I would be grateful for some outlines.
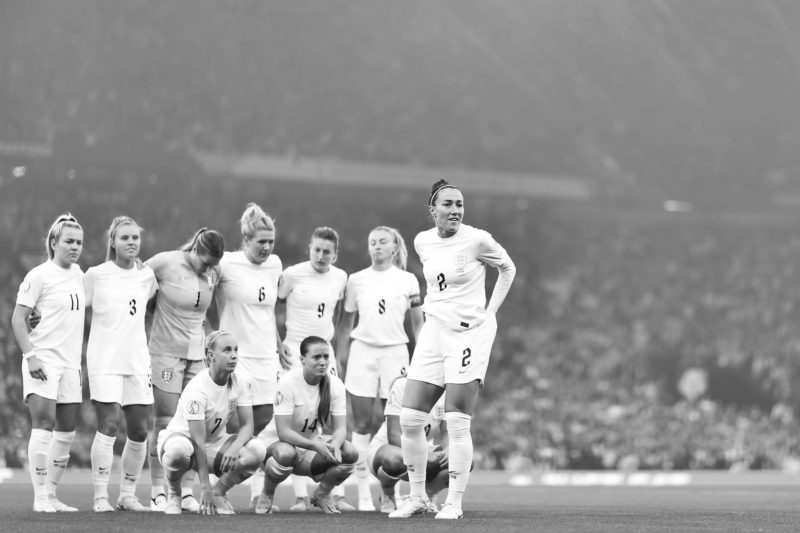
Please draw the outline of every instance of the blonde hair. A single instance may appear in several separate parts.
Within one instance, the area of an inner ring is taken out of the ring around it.
[[[59,241],[65,227],[77,229],[83,231],[82,227],[71,213],[68,212],[61,215],[54,221],[49,230],[46,237],[45,242],[46,251],[49,259],[52,260],[54,257],[54,251],[51,245],[52,240]]]
[[[115,241],[117,231],[120,226],[129,225],[137,227],[141,235],[142,228],[132,218],[125,216],[118,216],[113,219],[109,228],[107,231],[108,239],[107,248],[106,261],[110,260],[115,261],[117,256],[115,247],[113,245],[114,239]]]
[[[405,271],[407,267],[408,251],[404,239],[398,230],[394,228],[386,226],[379,226],[372,229],[370,233],[378,231],[384,231],[393,236],[396,248],[392,261],[395,266]]]
[[[209,359],[210,353],[213,349],[216,342],[221,336],[228,335],[233,335],[225,330],[215,330],[208,335],[205,339],[204,347],[205,353],[205,357],[206,365],[209,366]]]
[[[275,226],[274,219],[266,213],[263,210],[259,205],[251,202],[246,207],[241,217],[240,222],[241,233],[243,238],[253,238],[258,230],[262,230],[275,231]]]

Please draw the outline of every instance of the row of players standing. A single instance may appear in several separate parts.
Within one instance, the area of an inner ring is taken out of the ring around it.
[[[120,410],[125,415],[129,434],[123,453],[119,508],[142,510],[133,493],[144,462],[150,403],[154,403],[155,435],[168,425],[179,406],[180,393],[194,376],[199,375],[215,347],[203,345],[205,318],[238,340],[237,373],[250,384],[254,432],[263,432],[269,421],[276,430],[299,423],[291,414],[272,416],[273,406],[280,404],[278,373],[300,365],[300,342],[312,335],[330,343],[334,335],[337,311],[345,297],[339,355],[349,354],[346,379],[354,416],[354,443],[363,464],[369,442],[368,429],[374,395],[388,397],[388,383],[409,362],[403,320],[410,316],[415,336],[422,322],[417,280],[393,263],[404,266],[405,247],[400,234],[389,228],[375,228],[368,237],[372,266],[350,277],[334,266],[339,236],[329,228],[316,229],[309,246],[310,260],[282,271],[280,259],[271,253],[275,242],[275,223],[257,206],[250,204],[241,219],[243,242],[241,251],[224,254],[223,236],[212,230],[201,230],[179,251],[158,253],[141,268],[137,260],[141,229],[131,218],[117,217],[109,230],[108,261],[87,271],[84,291],[78,259],[82,245],[82,230],[73,216],[59,217],[47,235],[48,262],[32,270],[21,285],[12,323],[23,354],[24,393],[31,412],[33,428],[29,448],[36,511],[70,510],[55,497],[55,488],[67,462],[80,400],[80,344],[85,306],[93,308],[87,359],[91,396],[98,414],[98,432],[92,447],[95,510],[109,510],[107,486]],[[463,196],[457,188],[441,180],[432,187],[428,205],[436,227],[417,236],[415,247],[421,258],[428,287],[425,310],[428,315],[411,369],[401,419],[403,461],[410,466],[411,501],[389,516],[410,516],[429,508],[424,490],[427,447],[422,429],[433,406],[446,388],[451,486],[442,517],[461,517],[460,497],[466,485],[472,453],[469,420],[484,376],[496,328],[494,316],[515,277],[513,262],[489,234],[463,224]],[[162,506],[164,479],[157,438],[151,440],[152,505]],[[183,507],[213,508],[207,475],[201,474],[203,490],[200,503],[187,491]],[[501,271],[488,306],[483,295],[486,264]],[[286,300],[286,338],[279,339],[274,306],[279,300]],[[155,301],[148,349],[145,344],[143,307],[147,301]],[[33,331],[27,320],[34,308],[42,319]],[[318,443],[300,439],[300,444],[326,454]],[[331,375],[330,395],[336,392],[339,379]],[[230,446],[244,448],[241,438]],[[238,449],[224,452],[235,459]],[[270,484],[269,460],[265,488]],[[147,381],[152,367],[153,388]]]

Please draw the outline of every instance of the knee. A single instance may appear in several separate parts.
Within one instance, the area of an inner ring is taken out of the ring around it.
[[[97,425],[98,425],[97,430],[101,433],[108,436],[115,437],[117,434],[119,426],[118,421],[111,418],[105,417],[107,418],[99,418]]]
[[[387,454],[384,458],[381,465],[385,473],[393,477],[397,477],[401,476],[406,472],[407,468],[398,449],[396,453]]]
[[[171,437],[164,445],[160,460],[165,469],[169,471],[188,471],[191,466],[192,456],[194,452],[194,448],[190,440],[184,437]]]
[[[128,428],[127,436],[129,440],[136,442],[142,442],[146,441],[147,437],[147,428]]]
[[[361,434],[368,435],[372,432],[372,421],[367,417],[360,417],[354,420],[353,432]]]
[[[126,416],[126,430],[128,439],[138,442],[143,442],[147,439],[150,423],[150,418],[149,413],[146,412],[142,413],[137,413],[137,416]]]
[[[353,464],[357,462],[359,457],[359,453],[353,444],[346,440],[341,447],[341,451],[342,463]]]
[[[242,448],[239,454],[238,461],[242,468],[255,470],[261,464],[265,461],[266,453],[266,447],[262,441],[258,439],[250,439]]]
[[[410,433],[424,430],[423,429],[424,425],[428,418],[428,414],[418,410],[403,407],[399,417],[399,422],[404,433]]]
[[[297,452],[293,446],[283,443],[277,443],[273,448],[270,455],[280,466],[290,466],[294,465],[297,459]]]
[[[466,438],[470,435],[471,421],[472,416],[459,412],[453,411],[451,412],[446,412],[445,417],[448,433],[451,439],[455,437],[456,439],[461,438]]]

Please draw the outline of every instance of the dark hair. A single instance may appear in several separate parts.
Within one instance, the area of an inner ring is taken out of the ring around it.
[[[198,255],[203,254],[219,259],[223,257],[225,247],[224,238],[220,233],[214,230],[210,230],[204,227],[198,230],[191,239],[179,249],[183,251],[190,251],[195,248]]]
[[[429,206],[433,206],[435,202],[437,196],[440,191],[447,188],[456,188],[455,186],[450,184],[444,179],[440,179],[432,185],[428,203]]]
[[[327,427],[330,416],[330,407],[331,401],[330,382],[327,374],[321,378],[319,385],[319,402],[317,414],[317,419],[324,429]],[[323,344],[327,346],[328,342],[323,338],[316,336],[309,336],[304,338],[300,345],[300,353],[303,357],[307,354],[311,346],[317,344]]]
[[[338,253],[339,241],[339,236],[337,232],[333,228],[327,227],[319,227],[314,230],[311,237],[312,239],[317,238],[330,241],[334,243],[335,247],[335,253],[339,254]]]

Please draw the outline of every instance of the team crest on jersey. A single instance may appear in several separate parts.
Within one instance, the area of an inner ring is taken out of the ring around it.
[[[464,273],[467,260],[467,254],[465,253],[455,255],[455,271],[460,274]]]
[[[169,383],[172,381],[173,375],[173,370],[170,368],[165,368],[167,369],[163,369],[161,375],[162,379],[165,383]]]
[[[192,415],[196,415],[200,413],[200,409],[201,409],[199,401],[193,400],[188,403],[187,412]]]
[[[235,400],[229,400],[228,405],[228,411],[232,411],[235,410],[237,404],[237,400],[233,399]]]
[[[281,391],[276,393],[275,401],[275,405],[279,405],[282,403],[283,399]]]

